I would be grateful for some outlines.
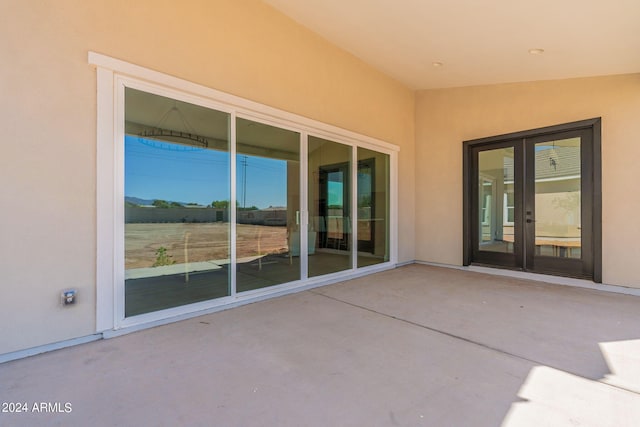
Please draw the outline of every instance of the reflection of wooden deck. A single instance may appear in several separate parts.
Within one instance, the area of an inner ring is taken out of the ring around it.
[[[167,267],[175,267],[172,274],[142,277],[128,278],[125,282],[125,316],[128,317],[189,304],[230,296],[229,271],[229,260],[216,260],[217,266],[208,270],[196,271],[189,274],[189,281],[185,280],[184,265],[173,265]],[[238,258],[236,274],[236,292],[241,293],[292,282],[300,280],[300,257],[289,258],[288,254],[273,254],[262,257],[261,268],[257,257]],[[350,269],[352,268],[350,252],[340,251],[326,252],[322,250],[309,257],[308,266],[308,277],[314,277]],[[358,254],[358,268],[385,262],[382,258]]]
[[[562,249],[566,249],[568,257],[572,257],[573,249],[581,248],[581,238],[570,237],[566,238],[560,237],[548,237],[542,236],[540,237],[536,237],[535,244],[537,254],[540,254],[540,247],[545,246],[551,246],[553,251],[553,256],[560,257]],[[514,235],[503,235],[503,241],[512,245],[514,241]]]

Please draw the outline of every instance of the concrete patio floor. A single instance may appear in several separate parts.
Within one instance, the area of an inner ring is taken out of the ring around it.
[[[0,401],[28,403],[28,413],[0,413],[1,426],[75,425],[116,426],[452,426],[640,426],[640,297],[569,287],[458,270],[419,265],[409,266],[113,338],[0,364]],[[60,410],[71,409],[68,413],[33,412],[34,403],[59,403]]]

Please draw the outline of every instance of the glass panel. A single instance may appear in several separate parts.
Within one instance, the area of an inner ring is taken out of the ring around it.
[[[495,252],[514,253],[514,215],[513,208],[514,170],[514,147],[509,147],[478,152],[478,167],[479,173],[478,177],[479,213],[478,221],[479,227],[479,250]]]
[[[309,277],[317,276],[352,268],[351,247],[351,217],[350,213],[351,199],[350,183],[351,159],[351,147],[334,142],[310,136],[309,140],[308,163],[308,208],[309,212],[308,245],[309,250],[308,273]]]
[[[229,278],[230,231],[228,206],[230,195],[229,114],[128,88],[125,96],[125,317],[132,316],[230,295]]]
[[[359,147],[357,152],[358,160],[357,186],[358,222],[357,230],[358,242],[357,266],[361,267],[389,261],[389,167],[390,163],[388,155]]]
[[[535,239],[536,255],[569,258],[581,258],[581,160],[580,137],[535,144]]]
[[[300,247],[299,228],[300,190],[300,133],[286,130],[244,119],[238,118],[236,122],[237,130],[236,184],[237,202],[237,215],[236,238],[237,263],[236,288],[238,292],[262,288],[300,279]]]

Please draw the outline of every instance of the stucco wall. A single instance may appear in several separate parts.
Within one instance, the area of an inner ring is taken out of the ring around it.
[[[421,91],[416,96],[416,232],[416,259],[424,261],[458,265],[462,264],[462,141],[548,126],[602,116],[603,252],[603,282],[640,288],[640,275],[636,267],[640,254],[640,223],[634,220],[640,210],[640,197],[635,189],[640,179],[640,168],[636,165],[640,154],[640,74],[626,75]]]
[[[261,2],[250,0],[188,0],[180,2],[160,0],[58,0],[40,1],[4,0],[0,17],[0,54],[4,64],[0,67],[1,119],[4,143],[0,163],[2,194],[0,256],[4,297],[0,299],[0,354],[90,334],[95,331],[96,175],[96,71],[87,64],[87,51],[94,51],[281,109],[399,145],[400,262],[414,259],[414,93],[314,34]],[[65,309],[58,304],[60,291],[69,287],[79,288],[79,305]]]

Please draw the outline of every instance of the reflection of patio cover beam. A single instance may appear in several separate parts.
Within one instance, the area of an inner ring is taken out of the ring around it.
[[[150,130],[145,130],[140,133],[139,136],[147,138],[166,140],[174,143],[173,137],[174,138],[185,140],[197,143],[199,146],[207,148],[209,147],[209,141],[205,138],[201,136],[194,134],[186,132],[170,130],[158,128],[153,128]],[[165,139],[170,138],[172,139]]]
[[[184,132],[163,128],[147,126],[136,122],[125,121],[125,132],[127,135],[155,141],[173,143],[191,147],[196,147],[200,149],[205,148],[228,152],[229,142],[225,139],[209,136],[204,136],[191,132]]]

